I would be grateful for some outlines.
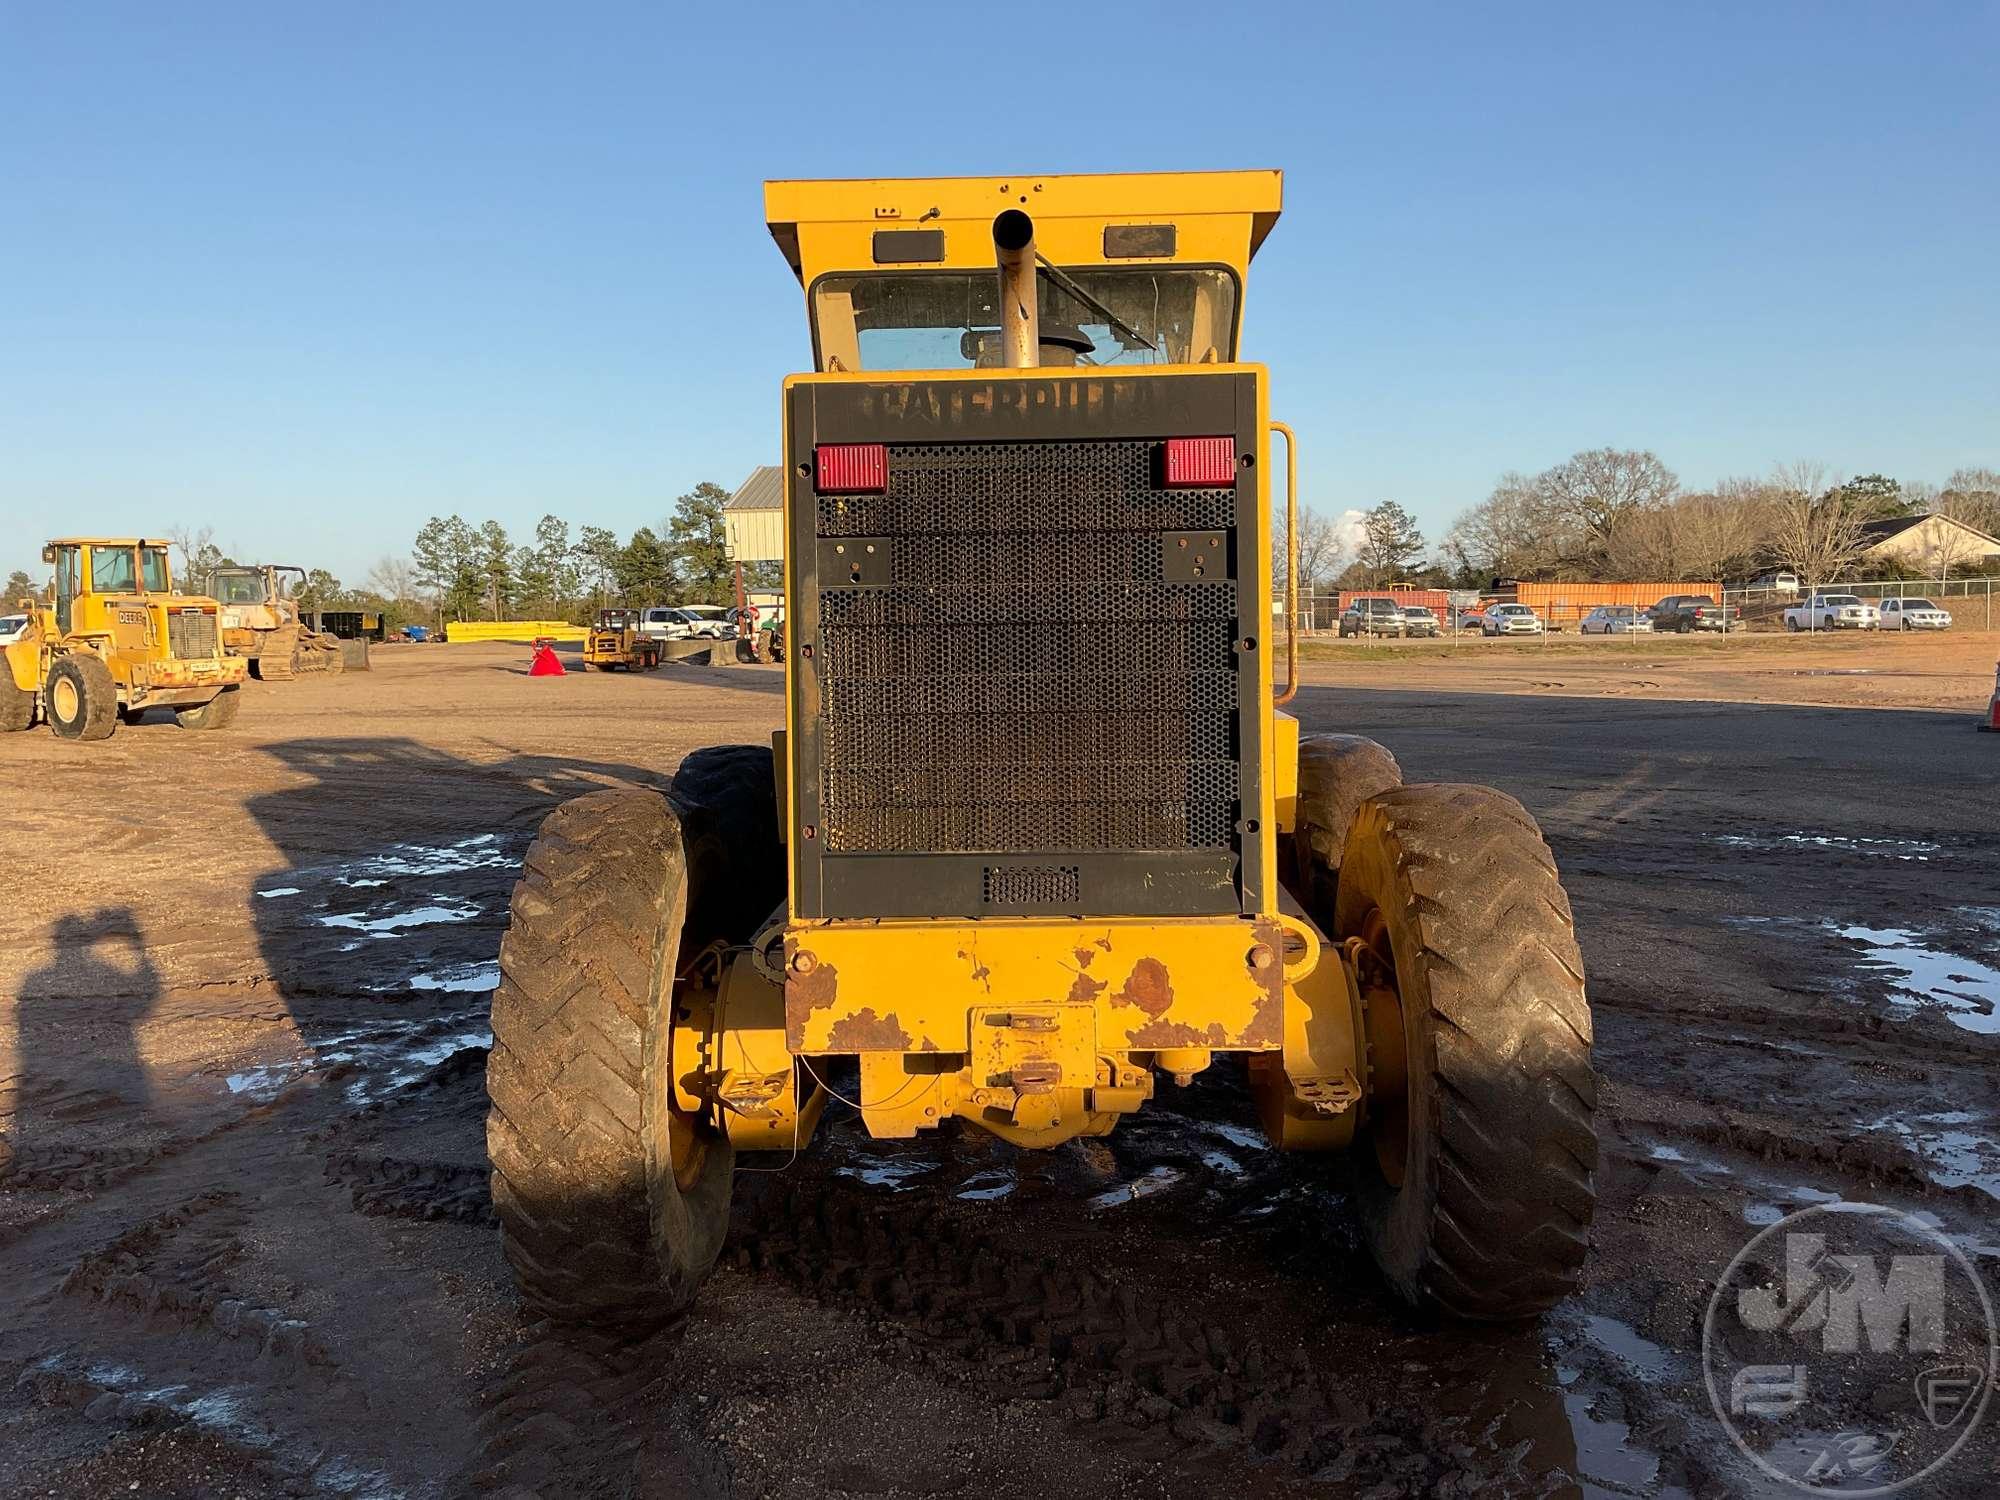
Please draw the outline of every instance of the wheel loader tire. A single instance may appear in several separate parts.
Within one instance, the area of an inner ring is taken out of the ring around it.
[[[212,730],[226,728],[234,722],[240,708],[240,687],[230,686],[224,688],[207,703],[176,709],[174,718],[180,727],[193,730]]]
[[[1298,786],[1292,852],[1295,877],[1292,889],[1302,905],[1325,927],[1332,921],[1336,883],[1354,814],[1364,800],[1402,784],[1400,766],[1385,746],[1359,735],[1324,734],[1301,738],[1298,756]]]
[[[36,695],[32,690],[20,688],[15,682],[4,659],[0,659],[0,732],[23,732],[32,726],[35,715]]]
[[[681,1313],[713,1266],[727,1227],[734,1154],[726,1138],[671,1110],[671,984],[685,952],[684,921],[693,899],[680,812],[657,792],[622,790],[593,793],[565,803],[544,819],[513,894],[492,1018],[494,1039],[487,1068],[490,1180],[505,1251],[527,1304],[560,1321],[643,1332]]]
[[[114,734],[119,723],[116,685],[108,665],[94,654],[78,651],[58,658],[51,667],[43,691],[43,712],[57,737],[86,741],[104,740]]]
[[[1362,804],[1349,834],[1336,901],[1336,939],[1377,934],[1400,996],[1406,1088],[1400,1108],[1371,1078],[1370,1118],[1356,1144],[1357,1205],[1371,1251],[1396,1290],[1419,1306],[1466,1319],[1503,1320],[1534,1316],[1574,1290],[1594,1210],[1596,1081],[1591,1058],[1592,1024],[1571,913],[1554,861],[1533,819],[1514,798],[1485,787],[1435,784],[1400,787]],[[1370,1066],[1391,1074],[1383,1051],[1371,1045]]]

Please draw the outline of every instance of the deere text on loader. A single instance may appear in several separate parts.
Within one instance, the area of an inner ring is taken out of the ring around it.
[[[206,586],[222,606],[221,620],[225,649],[249,659],[252,674],[265,681],[289,680],[302,673],[340,674],[345,668],[339,638],[308,628],[296,596],[306,583],[306,571],[293,565],[268,565],[225,566],[212,569]],[[287,587],[294,576],[298,583]]]
[[[1245,1068],[1260,1122],[1274,1148],[1353,1152],[1352,1203],[1387,1281],[1413,1303],[1474,1320],[1540,1313],[1573,1288],[1594,1208],[1596,1091],[1582,963],[1554,859],[1531,816],[1512,797],[1479,785],[1406,784],[1383,746],[1351,735],[1300,736],[1293,642],[1272,603],[1273,432],[1286,434],[1284,516],[1295,516],[1289,430],[1271,420],[1266,368],[1238,358],[1245,276],[1279,214],[1277,172],[773,183],[765,187],[768,226],[804,291],[817,368],[784,381],[787,726],[772,746],[698,751],[667,792],[605,791],[552,813],[514,891],[488,1067],[489,1151],[504,1243],[524,1297],[544,1313],[606,1324],[659,1322],[683,1307],[709,1271],[725,1234],[735,1153],[794,1152],[818,1121],[835,1059],[858,1068],[859,1109],[874,1137],[910,1137],[957,1120],[1027,1148],[1110,1132],[1157,1093],[1215,1065]]]
[[[41,558],[55,567],[51,604],[32,604],[29,627],[21,639],[4,647],[5,671],[0,673],[0,729],[23,730],[41,717],[59,737],[85,740],[109,738],[123,716],[155,707],[171,708],[182,728],[225,728],[236,716],[246,664],[223,653],[215,599],[174,592],[166,543],[141,539],[65,538],[46,544]]]

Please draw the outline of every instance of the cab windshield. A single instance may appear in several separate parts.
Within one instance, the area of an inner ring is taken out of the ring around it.
[[[97,593],[135,592],[135,551],[129,548],[91,548],[91,589]]]
[[[875,273],[821,277],[813,288],[812,309],[818,366],[827,370],[943,370],[1002,365],[997,271],[980,271]],[[1103,314],[1043,275],[1038,295],[1045,364],[1108,365],[1190,364],[1231,360],[1235,356],[1237,289],[1233,274],[1213,267],[1069,268],[1065,275],[1131,330],[1117,330]]]
[[[256,574],[240,575],[218,575],[212,579],[212,587],[216,598],[223,604],[250,605],[264,603],[264,585],[261,576]]]

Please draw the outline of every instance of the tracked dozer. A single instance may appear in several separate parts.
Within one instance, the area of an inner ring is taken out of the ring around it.
[[[237,716],[246,664],[222,651],[216,600],[176,592],[166,543],[138,538],[71,537],[47,542],[41,558],[55,568],[48,604],[29,600],[29,623],[20,638],[0,648],[0,730],[25,730],[40,719],[59,737],[80,740],[108,739],[126,718],[152,708],[171,709],[182,728],[225,729]]]
[[[289,680],[303,673],[341,674],[346,664],[338,637],[307,627],[296,595],[308,578],[302,567],[266,564],[254,566],[225,566],[212,569],[206,587],[220,601],[224,644],[231,654],[247,658],[252,674],[265,681]]]
[[[1299,733],[1295,644],[1273,600],[1273,543],[1290,546],[1296,514],[1290,430],[1272,420],[1267,370],[1238,358],[1247,268],[1281,210],[1277,172],[768,183],[768,226],[805,293],[816,367],[784,381],[787,725],[772,745],[708,749],[686,758],[667,793],[601,791],[563,805],[542,826],[513,899],[493,1014],[488,1140],[504,1244],[527,1302],[564,1319],[629,1325],[668,1318],[693,1296],[723,1243],[736,1153],[793,1153],[809,1140],[840,1068],[873,1136],[910,1138],[957,1122],[1033,1148],[1100,1134],[1210,1067],[1239,1068],[1272,1148],[1353,1156],[1358,1224],[1390,1284],[1415,1304],[1473,1320],[1533,1316],[1575,1285],[1593,1209],[1596,1150],[1590,1015],[1569,905],[1547,844],[1517,800],[1484,786],[1406,783],[1388,750],[1358,736]]]

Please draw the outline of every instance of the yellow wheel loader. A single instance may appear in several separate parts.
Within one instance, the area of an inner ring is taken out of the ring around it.
[[[206,588],[219,601],[224,644],[229,653],[248,659],[251,673],[265,681],[289,680],[302,673],[340,674],[346,665],[338,638],[306,627],[296,595],[308,575],[295,565],[220,566],[210,572]]]
[[[787,726],[772,745],[704,750],[686,758],[666,794],[605,790],[562,805],[542,825],[513,898],[493,1014],[488,1141],[504,1246],[529,1304],[582,1323],[642,1324],[670,1317],[693,1297],[723,1243],[736,1152],[793,1153],[814,1133],[830,1067],[854,1068],[867,1130],[905,1139],[956,1121],[1030,1148],[1098,1135],[1210,1066],[1241,1066],[1272,1148],[1354,1154],[1359,1224],[1388,1281],[1414,1304],[1472,1319],[1536,1315],[1574,1287],[1593,1214],[1596,1149],[1590,1010],[1569,905],[1547,844],[1519,802],[1484,786],[1406,784],[1385,748],[1349,735],[1306,736],[1281,708],[1296,692],[1296,646],[1273,607],[1273,433],[1286,435],[1283,545],[1296,533],[1289,430],[1270,419],[1267,370],[1237,358],[1246,271],[1281,209],[1277,172],[768,183],[768,226],[804,290],[817,368],[784,382]]]
[[[171,708],[182,728],[224,728],[235,719],[246,664],[222,651],[216,600],[174,592],[166,543],[141,539],[67,538],[47,543],[41,557],[56,568],[51,604],[30,603],[30,625],[19,639],[4,647],[5,671],[0,673],[0,729],[23,730],[42,718],[59,737],[83,740],[108,739],[125,715],[156,707]]]
[[[583,662],[599,671],[652,671],[659,666],[663,657],[662,641],[642,633],[643,610],[628,608],[605,608],[600,610],[598,620],[586,633]]]

